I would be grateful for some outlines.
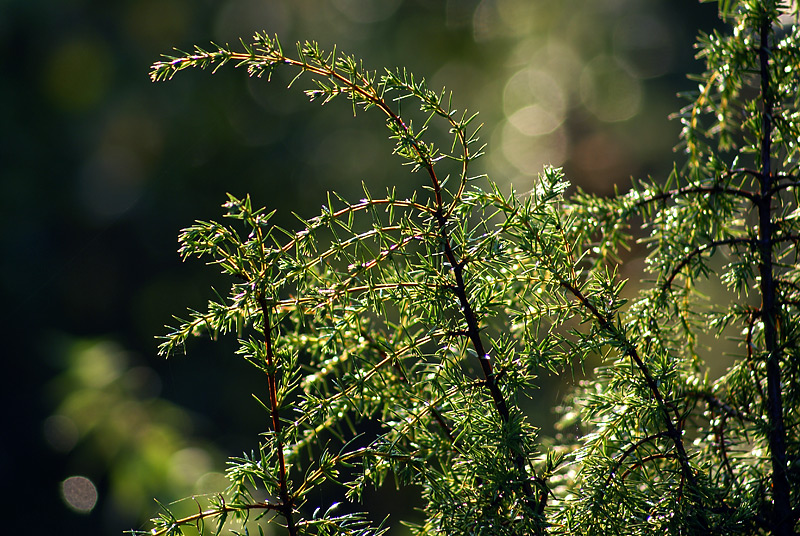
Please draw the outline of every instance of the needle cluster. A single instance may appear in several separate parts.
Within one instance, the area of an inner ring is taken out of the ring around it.
[[[254,451],[229,461],[230,488],[198,505],[197,513],[181,517],[165,507],[151,534],[174,535],[211,525],[219,532],[260,522],[281,524],[289,534],[382,535],[394,522],[354,512],[361,497],[388,479],[421,493],[423,520],[410,526],[415,534],[795,534],[800,520],[800,324],[798,181],[800,32],[785,21],[798,13],[775,0],[745,0],[720,4],[734,31],[700,36],[698,54],[708,65],[686,107],[678,113],[688,160],[665,180],[637,181],[629,192],[608,198],[570,190],[561,169],[545,168],[532,192],[505,192],[487,177],[472,174],[471,163],[482,154],[475,115],[453,109],[452,96],[403,71],[371,72],[352,56],[322,50],[315,42],[298,45],[294,58],[285,54],[277,38],[258,34],[238,52],[222,45],[167,57],[152,67],[152,80],[167,80],[188,67],[218,69],[229,62],[267,80],[275,68],[295,69],[311,100],[349,99],[354,113],[375,108],[385,116],[397,156],[425,177],[427,186],[404,198],[391,189],[376,196],[365,183],[363,198],[353,202],[331,193],[319,214],[287,230],[270,222],[274,212],[254,207],[250,198],[228,197],[223,222],[197,222],[180,234],[180,256],[201,258],[231,277],[229,292],[210,301],[205,311],[191,311],[162,339],[161,353],[171,355],[195,335],[237,337],[240,355],[265,377],[265,390],[257,396],[271,422]],[[576,386],[562,412],[560,437],[544,439],[523,408],[543,374],[562,374],[592,358],[601,364]],[[647,280],[638,293],[627,293],[618,269],[634,234],[648,246]],[[711,378],[707,364],[720,356],[709,335],[736,339],[734,365],[720,378]],[[453,140],[448,148],[429,141],[428,126],[442,121]],[[314,503],[332,483],[341,486],[344,505]],[[707,300],[708,281],[722,283],[724,299]],[[416,102],[416,123],[400,103]]]

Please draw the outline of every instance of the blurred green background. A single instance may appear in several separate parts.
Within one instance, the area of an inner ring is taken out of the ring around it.
[[[544,163],[564,166],[571,181],[600,194],[628,186],[630,176],[665,176],[672,164],[680,125],[666,117],[682,105],[675,92],[692,88],[684,73],[700,71],[692,47],[697,31],[717,26],[716,5],[672,0],[41,0],[0,0],[0,77],[1,287],[4,309],[2,404],[5,423],[0,451],[0,475],[6,492],[4,530],[12,534],[27,528],[43,534],[115,534],[144,527],[156,510],[154,496],[165,502],[187,495],[220,489],[225,457],[250,450],[268,421],[249,393],[264,393],[263,382],[231,354],[231,343],[195,342],[188,357],[157,358],[155,336],[188,306],[202,307],[218,276],[199,262],[182,264],[175,253],[177,232],[195,220],[217,218],[226,192],[252,195],[255,204],[279,209],[279,222],[292,227],[291,210],[305,216],[316,213],[328,188],[358,199],[364,180],[374,193],[393,183],[410,190],[421,180],[391,156],[392,144],[378,114],[353,115],[348,103],[308,104],[299,87],[285,91],[291,73],[277,73],[272,85],[226,68],[216,74],[184,71],[170,83],[151,84],[147,69],[163,53],[212,41],[233,44],[260,29],[279,34],[286,49],[296,40],[312,39],[358,55],[372,68],[404,66],[433,85],[453,89],[455,106],[481,112],[488,152],[479,165],[496,180],[526,191]],[[633,257],[625,266],[633,275],[642,263]],[[543,423],[552,420],[549,407],[541,407]]]

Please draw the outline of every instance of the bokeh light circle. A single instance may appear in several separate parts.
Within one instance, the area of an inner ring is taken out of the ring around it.
[[[587,109],[600,120],[604,122],[616,122],[628,120],[635,116],[641,110],[642,90],[640,81],[630,74],[615,57],[604,55],[599,55],[586,64],[580,77],[580,90],[582,102]]]
[[[98,496],[97,490],[93,482],[87,478],[82,476],[72,476],[63,481],[61,485],[62,498],[67,505],[76,512],[83,513],[89,513],[95,506],[97,502]]]

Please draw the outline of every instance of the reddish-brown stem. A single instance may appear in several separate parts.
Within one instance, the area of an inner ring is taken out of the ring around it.
[[[726,187],[718,185],[712,186],[693,186],[666,191],[658,193],[637,202],[634,206],[639,207],[657,201],[664,201],[681,195],[694,194],[726,194],[747,199],[755,204],[757,201],[757,196],[751,192],[734,188]]]
[[[601,490],[601,498],[621,466],[627,458],[633,454],[639,447],[648,442],[664,437],[668,435],[666,432],[659,432],[659,433],[642,438],[626,448],[615,462],[613,467],[607,477],[604,485]]]
[[[583,307],[587,309],[599,324],[602,329],[616,338],[624,345],[623,352],[627,357],[631,359],[642,375],[650,391],[664,414],[664,420],[667,430],[666,434],[670,437],[676,449],[681,466],[683,475],[693,486],[696,482],[687,453],[684,446],[681,433],[678,426],[673,421],[673,415],[678,423],[681,419],[675,407],[664,400],[658,385],[633,344],[625,338],[613,324],[609,318],[605,317],[577,287],[568,281],[562,279],[559,282],[562,287],[576,297]]]
[[[449,426],[441,414],[432,403],[428,402],[429,407],[429,411],[441,428],[451,446],[455,444],[455,439]],[[361,336],[370,343],[377,351],[382,361],[388,357],[385,351],[379,347],[378,343],[376,343],[369,333],[363,332]],[[395,368],[402,382],[410,386],[411,383],[402,367],[398,364],[397,360],[393,360],[395,364]]]
[[[160,530],[154,530],[148,533],[152,536],[162,536],[167,534],[179,527],[201,523],[206,519],[218,516],[242,511],[259,510],[282,512],[285,505],[266,502],[261,503],[228,505],[224,505],[194,514],[180,519],[176,519],[168,526]]]
[[[780,174],[773,173],[773,184],[771,188],[767,192],[768,195],[772,195],[781,191],[791,188],[796,187],[800,185],[794,177],[786,177]],[[784,177],[789,180],[786,182],[780,182],[776,179]]]
[[[715,427],[715,434],[718,445],[720,458],[722,459],[723,465],[732,483],[736,484],[735,474],[731,465],[727,452],[725,434],[725,425],[729,416],[726,414],[721,416],[719,425]]]
[[[755,422],[755,419],[727,403],[711,393],[702,391],[696,391],[691,390],[683,392],[683,395],[687,397],[691,397],[705,401],[710,407],[722,410],[726,417],[734,417],[742,421]]]
[[[286,520],[288,532],[292,536],[296,536],[297,530],[293,517],[293,501],[288,489],[288,482],[281,431],[281,425],[277,393],[277,367],[273,349],[269,309],[263,295],[259,295],[257,299],[263,318],[263,329],[266,359],[267,363],[267,372],[271,419],[275,436],[275,448],[279,463],[279,493],[282,504],[280,511]]]
[[[630,466],[620,477],[621,481],[624,482],[633,470],[646,464],[647,462],[658,459],[667,459],[676,457],[676,455],[671,453],[658,453],[646,456],[640,459],[635,463]]]
[[[731,239],[718,240],[709,242],[698,247],[693,250],[684,257],[672,271],[665,282],[665,288],[670,286],[680,272],[695,256],[700,255],[704,252],[710,249],[725,245],[740,244],[754,244],[754,240],[743,238],[729,238]]]

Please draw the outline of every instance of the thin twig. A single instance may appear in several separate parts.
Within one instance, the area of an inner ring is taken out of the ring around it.
[[[723,245],[728,245],[744,243],[745,244],[755,245],[755,240],[744,238],[729,238],[731,239],[717,240],[706,243],[696,248],[683,257],[681,261],[672,271],[664,284],[665,289],[671,286],[675,278],[686,265],[696,256],[700,255],[706,251]]]
[[[263,319],[263,325],[269,396],[270,400],[270,410],[275,438],[275,448],[279,463],[279,493],[283,506],[281,513],[286,520],[288,532],[292,536],[297,536],[297,528],[294,521],[293,510],[293,498],[288,489],[288,479],[284,456],[284,451],[281,433],[281,423],[279,413],[279,405],[277,397],[277,380],[276,376],[277,368],[273,351],[269,309],[262,294],[257,297]]]
[[[198,513],[182,518],[176,519],[169,525],[160,530],[156,530],[146,533],[150,536],[162,536],[169,533],[179,527],[197,523],[211,517],[243,511],[256,510],[272,510],[282,513],[286,505],[279,503],[262,502],[249,504],[221,505],[220,507],[198,512]]]
[[[721,416],[721,421],[715,428],[715,435],[717,436],[717,440],[720,456],[723,462],[723,465],[729,476],[731,482],[738,486],[733,468],[732,467],[727,452],[725,434],[725,424],[728,418],[728,414]]]
[[[602,500],[606,490],[624,461],[631,455],[641,446],[646,443],[669,435],[665,432],[660,432],[641,439],[635,442],[625,449],[615,461],[613,467],[610,471],[601,490],[600,500]]]
[[[627,478],[633,471],[635,469],[642,466],[647,462],[658,459],[664,459],[675,458],[677,454],[669,453],[658,453],[646,456],[640,459],[627,468],[625,472],[621,475],[620,479],[623,483]],[[683,476],[685,477],[685,473]]]
[[[757,195],[751,192],[734,188],[726,187],[718,185],[712,186],[693,186],[661,192],[635,202],[634,207],[640,207],[653,202],[667,200],[678,196],[701,193],[716,194],[721,193],[746,198],[754,204],[757,202]]]

